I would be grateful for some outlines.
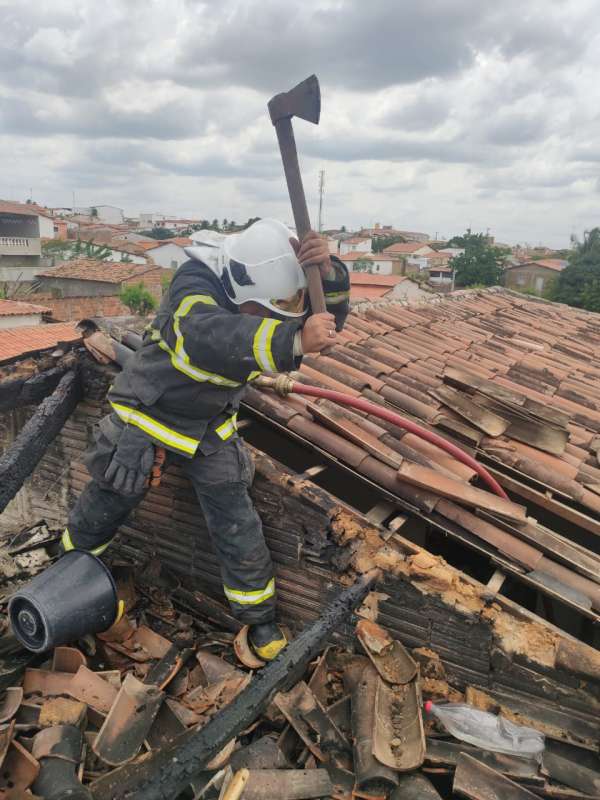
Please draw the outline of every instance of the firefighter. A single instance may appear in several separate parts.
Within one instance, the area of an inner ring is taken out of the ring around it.
[[[275,619],[276,590],[271,558],[263,536],[261,523],[248,492],[253,479],[253,461],[236,432],[237,412],[247,384],[264,371],[282,372],[297,368],[304,352],[317,352],[333,344],[348,312],[349,277],[343,262],[330,257],[326,240],[311,230],[299,244],[281,222],[264,218],[241,233],[213,237],[186,249],[189,260],[180,266],[162,300],[158,313],[145,332],[143,343],[111,386],[108,397],[113,412],[97,425],[94,448],[85,457],[92,478],[73,507],[62,540],[63,550],[84,549],[98,555],[107,548],[118,528],[145,496],[157,446],[167,450],[167,463],[178,463],[190,480],[202,510],[219,561],[225,594],[234,615],[249,628],[249,642],[260,659],[271,661],[287,643]],[[310,315],[303,265],[320,266],[328,312]]]

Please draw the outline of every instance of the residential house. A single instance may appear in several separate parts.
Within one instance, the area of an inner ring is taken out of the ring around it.
[[[54,268],[38,272],[38,290],[34,296],[50,308],[55,318],[59,320],[77,320],[87,317],[129,315],[129,310],[120,303],[119,296],[122,288],[128,285],[142,283],[158,301],[161,297],[164,276],[170,276],[170,272],[152,263],[144,265],[87,259],[76,259],[62,264]]]
[[[521,291],[527,291],[542,295],[548,288],[550,283],[555,280],[563,269],[568,265],[567,261],[559,259],[542,259],[530,261],[513,266],[506,267],[504,273],[506,287]]]
[[[342,262],[345,263],[349,271],[353,272],[357,261],[368,261],[370,265],[370,272],[374,274],[390,275],[395,274],[401,274],[402,263],[398,260],[380,253],[373,253],[353,252],[339,257]]]
[[[25,204],[0,201],[0,281],[27,281],[32,280],[40,266],[41,248],[40,221],[41,217],[35,211]]]
[[[373,228],[365,228],[360,231],[360,236],[368,236],[372,238],[402,237],[408,241],[420,242],[424,243],[429,241],[431,237],[427,233],[403,230],[397,229],[389,225],[382,225],[377,222]]]
[[[154,240],[153,243],[140,243],[147,255],[157,264],[165,268],[176,269],[189,258],[186,254],[184,248],[193,245],[193,240],[183,237],[179,237],[167,240]]]
[[[43,315],[52,313],[50,308],[25,302],[10,300],[0,299],[0,329],[14,328],[18,327],[40,325],[43,321]]]
[[[345,255],[349,253],[359,252],[364,253],[370,253],[372,249],[372,242],[371,238],[363,237],[352,237],[340,241],[339,246],[339,251],[340,255]]]
[[[428,245],[421,242],[406,242],[404,243],[396,243],[391,245],[383,250],[384,254],[398,258],[428,256],[435,253],[436,251]]]
[[[68,240],[68,223],[65,219],[55,218],[53,220],[53,238],[60,240]]]
[[[441,266],[439,267],[432,267],[429,271],[429,284],[434,287],[439,289],[448,290],[452,289],[454,271],[450,267]]]
[[[123,209],[110,205],[96,205],[85,208],[73,209],[77,212],[89,216],[94,220],[99,222],[118,225],[124,223],[124,214]]]

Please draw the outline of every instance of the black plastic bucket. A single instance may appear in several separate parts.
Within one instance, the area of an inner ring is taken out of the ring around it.
[[[110,572],[103,562],[88,552],[77,550],[71,550],[63,555],[57,562],[36,577],[12,596],[9,601],[9,615],[13,631],[17,639],[30,651],[43,652],[57,646],[69,643],[86,634],[104,631],[114,623],[118,612],[118,602],[116,585]]]

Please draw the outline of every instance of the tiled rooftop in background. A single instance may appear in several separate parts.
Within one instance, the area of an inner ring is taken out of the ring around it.
[[[100,261],[96,259],[87,259],[83,258],[65,262],[53,268],[44,270],[36,274],[40,277],[74,279],[113,283],[120,283],[133,277],[140,276],[151,270],[160,269],[156,264],[141,264],[123,263],[108,261]]]
[[[0,363],[43,350],[54,348],[61,342],[75,342],[81,339],[81,335],[76,329],[75,323],[57,323],[55,324],[45,324],[5,329],[0,330]]]
[[[47,307],[19,301],[0,299],[0,317],[35,314],[50,313],[50,309]]]
[[[335,347],[325,355],[308,355],[303,360],[297,379],[384,403],[410,419],[458,444],[495,469],[495,475],[517,494],[525,486],[525,502],[538,504],[569,521],[569,528],[600,533],[600,315],[495,289],[459,292],[415,305],[381,301],[352,311]],[[379,419],[359,414],[324,401],[313,402],[297,395],[286,399],[250,387],[246,403],[424,513],[444,517],[447,524],[461,524],[467,536],[480,536],[521,564],[526,541],[539,541],[540,529],[534,522],[516,538],[463,509],[459,521],[456,510],[440,497],[448,477],[462,485],[476,477],[472,471],[439,450]],[[397,473],[403,460],[429,468],[429,486],[417,488]],[[600,561],[593,561],[597,580]]]

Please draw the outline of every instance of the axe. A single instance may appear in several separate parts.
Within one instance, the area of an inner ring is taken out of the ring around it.
[[[272,123],[275,127],[280,150],[297,233],[300,240],[310,229],[310,221],[301,176],[291,118],[295,116],[318,125],[320,114],[320,89],[317,77],[312,75],[287,92],[278,94],[269,101],[268,107]],[[324,313],[326,308],[321,278],[318,266],[305,267],[309,296],[313,313]]]

